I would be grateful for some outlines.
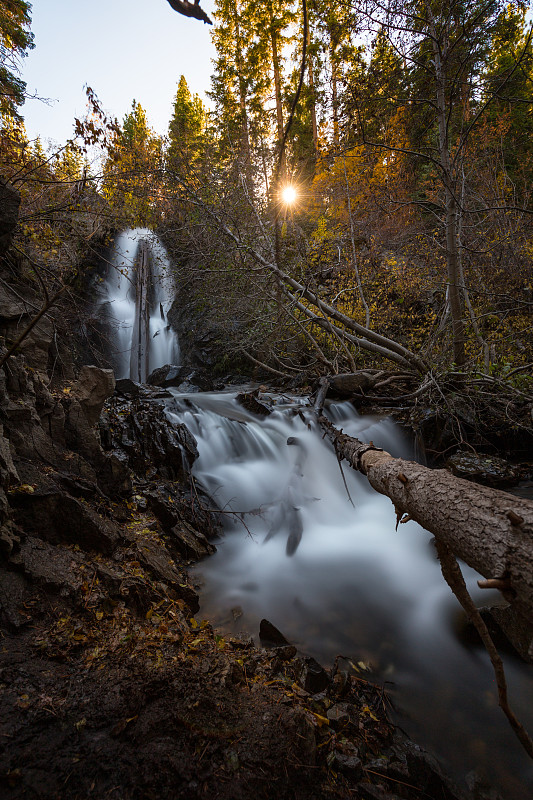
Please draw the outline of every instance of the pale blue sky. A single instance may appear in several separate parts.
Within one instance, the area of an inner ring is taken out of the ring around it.
[[[209,89],[214,51],[211,42],[212,27],[177,14],[165,0],[33,0],[32,25],[36,47],[24,60],[22,74],[30,93],[35,92],[56,102],[48,106],[36,100],[27,100],[22,110],[30,139],[40,135],[45,143],[50,138],[61,144],[72,135],[74,116],[84,116],[86,104],[84,85],[89,84],[97,94],[104,109],[121,120],[135,98],[146,109],[150,123],[160,134],[166,132],[180,75],[184,73],[191,90],[202,95]],[[208,14],[213,10],[214,0],[200,0]]]

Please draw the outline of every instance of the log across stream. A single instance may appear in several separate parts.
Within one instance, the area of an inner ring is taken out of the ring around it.
[[[310,430],[298,402],[278,397],[275,413],[262,419],[239,406],[233,394],[176,395],[168,410],[174,419],[185,422],[198,441],[200,457],[195,466],[195,477],[217,501],[225,531],[216,554],[197,566],[195,578],[203,585],[200,617],[209,618],[224,631],[245,631],[257,637],[260,619],[266,617],[302,650],[329,665],[339,653],[373,666],[376,678],[386,681],[398,708],[398,722],[421,744],[433,750],[458,777],[474,769],[499,786],[506,800],[528,796],[533,788],[533,771],[498,707],[492,672],[487,655],[457,635],[463,613],[441,577],[430,535],[412,521],[396,530],[395,510],[389,500],[373,491],[366,479],[344,465],[344,480],[331,446],[316,429]],[[381,446],[396,456],[413,457],[409,443],[391,420],[359,417],[348,403],[329,405],[328,416],[347,433]],[[531,668],[510,655],[505,658],[511,697],[526,726],[533,728]],[[501,601],[499,594],[476,589],[477,573],[465,567],[467,583],[479,605]],[[301,542],[288,547],[296,514],[301,524]],[[285,504],[291,513],[278,513]]]

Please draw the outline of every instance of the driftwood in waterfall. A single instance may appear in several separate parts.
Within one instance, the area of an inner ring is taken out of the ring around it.
[[[365,474],[373,488],[391,499],[395,507],[398,521],[415,520],[444,544],[457,556],[490,580],[497,579],[504,596],[519,619],[522,636],[528,635],[529,639],[526,649],[529,660],[533,661],[533,632],[531,622],[533,618],[533,502],[495,489],[478,485],[454,476],[446,470],[433,470],[410,461],[393,457],[388,453],[344,434],[333,426],[323,415],[318,420],[330,437],[340,458],[346,459],[351,466]]]
[[[148,244],[145,240],[140,240],[135,263],[135,281],[134,285],[136,302],[135,321],[132,338],[132,344],[130,358],[130,376],[137,382],[145,382],[150,370],[148,361],[149,355],[149,335],[151,278],[150,255]]]

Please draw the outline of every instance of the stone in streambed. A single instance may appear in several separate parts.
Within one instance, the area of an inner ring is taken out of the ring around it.
[[[337,769],[352,780],[358,781],[362,777],[363,771],[363,767],[361,759],[356,754],[348,754],[337,752],[335,755],[335,765]]]
[[[212,391],[214,387],[213,381],[210,375],[207,371],[200,368],[193,368],[185,366],[166,365],[153,371],[148,377],[146,382],[150,385],[164,388],[173,387],[178,388],[181,392],[199,391]]]
[[[501,488],[516,485],[520,478],[519,470],[515,468],[506,460],[497,456],[479,455],[473,453],[459,452],[448,458],[446,466],[455,476],[480,483],[495,488]]]
[[[255,392],[241,393],[236,396],[237,402],[247,410],[260,416],[267,416],[271,414],[271,409],[259,400],[257,391],[253,391]]]
[[[321,692],[329,686],[331,681],[329,675],[319,663],[313,657],[306,657],[302,659],[302,667],[298,681],[299,684],[303,689],[311,694],[316,694]]]
[[[265,619],[262,619],[260,623],[259,638],[260,636],[261,644],[265,647],[279,647],[286,646],[290,644],[284,636],[272,623]]]

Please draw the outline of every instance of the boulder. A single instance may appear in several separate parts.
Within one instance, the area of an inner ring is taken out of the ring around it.
[[[171,529],[172,539],[172,545],[180,554],[183,558],[196,561],[215,552],[217,548],[208,541],[204,535],[182,520],[179,524],[175,526]]]
[[[100,433],[107,447],[122,451],[128,456],[130,468],[139,474],[157,471],[162,478],[174,481],[184,479],[198,454],[195,440],[185,425],[173,423],[167,416],[163,405],[157,402],[143,400],[133,403],[115,398],[108,408],[108,412],[100,427]]]
[[[520,481],[520,471],[504,459],[496,456],[480,455],[469,452],[457,452],[447,460],[446,466],[455,476],[496,488],[503,488],[515,485]]]
[[[73,398],[65,398],[64,405],[66,412],[64,431],[66,444],[90,464],[95,471],[98,484],[102,492],[108,496],[118,495],[122,496],[131,494],[131,478],[128,461],[124,453],[116,452],[106,453],[102,448],[98,431],[90,421],[91,418],[82,407],[81,401]]]
[[[270,647],[283,647],[291,644],[289,642],[284,636],[272,623],[265,619],[262,619],[260,623],[259,637],[263,646]]]
[[[99,418],[106,399],[112,396],[115,390],[115,379],[113,371],[109,369],[102,369],[96,366],[84,365],[81,369],[76,383],[73,388],[72,393],[74,397],[78,400],[90,425],[95,425]]]
[[[45,486],[28,493],[21,491],[11,492],[9,496],[10,504],[14,511],[15,520],[24,530],[33,532],[43,539],[52,543],[65,543],[77,545],[84,550],[95,550],[108,554],[112,553],[120,539],[119,529],[111,522],[102,518],[86,505],[55,486]]]
[[[129,397],[138,397],[141,393],[142,385],[128,378],[116,380],[115,390],[118,394]]]
[[[253,391],[255,392],[243,393],[238,394],[236,398],[237,402],[247,410],[260,416],[267,416],[271,414],[271,409],[258,399],[258,391]]]
[[[199,391],[212,391],[214,387],[213,381],[210,375],[205,369],[199,368],[193,368],[185,366],[166,365],[153,371],[147,378],[147,383],[152,386],[156,386],[164,388],[173,387],[178,388],[181,392]]]
[[[330,683],[330,678],[328,674],[320,664],[313,657],[305,657],[302,661],[302,666],[298,681],[299,684],[303,689],[311,694],[316,694],[326,689]]]

